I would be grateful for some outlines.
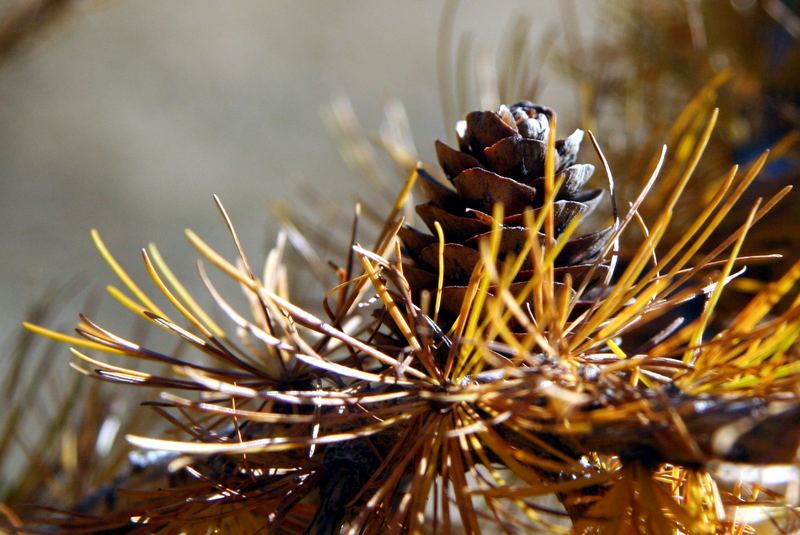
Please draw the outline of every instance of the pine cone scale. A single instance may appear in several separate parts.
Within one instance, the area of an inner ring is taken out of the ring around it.
[[[479,233],[485,233],[491,229],[491,225],[485,222],[463,216],[455,215],[431,203],[416,206],[416,212],[431,231],[435,233],[435,229],[434,222],[438,221],[442,227],[445,236],[456,241],[464,241]]]
[[[473,151],[482,151],[484,147],[488,147],[505,138],[520,136],[518,129],[511,126],[501,118],[498,114],[491,112],[471,112],[466,117],[466,127],[468,134],[465,138],[467,144],[471,147]]]
[[[480,168],[472,168],[464,171],[457,176],[453,180],[457,193],[469,204],[487,213],[491,213],[496,203],[502,203],[509,213],[519,213],[532,206],[537,196],[535,189],[514,180]]]
[[[452,148],[437,139],[435,145],[437,157],[439,163],[448,178],[453,178],[466,169],[481,167],[482,163],[470,155]]]
[[[508,176],[523,183],[529,182],[534,179],[540,177],[544,174],[544,169],[546,146],[544,142],[520,137],[513,137],[503,139],[485,149],[486,162],[501,175]]]
[[[463,202],[459,197],[453,186],[448,186],[440,182],[422,170],[420,170],[420,177],[421,179],[419,183],[421,188],[429,200],[439,206],[453,211],[466,209]]]
[[[589,164],[575,164],[565,169],[562,173],[564,180],[559,194],[559,198],[569,198],[577,195],[593,174],[595,169],[593,165]],[[537,180],[531,186],[543,189],[543,180]]]
[[[614,227],[608,227],[594,233],[578,237],[567,242],[557,258],[555,262],[557,267],[561,267],[578,264],[592,260],[601,252],[612,235],[614,231]]]

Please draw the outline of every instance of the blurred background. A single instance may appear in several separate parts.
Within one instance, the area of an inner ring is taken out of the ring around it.
[[[434,162],[433,139],[451,137],[453,121],[469,109],[495,107],[498,99],[534,98],[558,111],[560,135],[580,126],[595,131],[614,169],[621,200],[630,200],[641,184],[651,154],[668,141],[674,177],[682,168],[681,141],[695,137],[713,107],[721,107],[719,124],[694,181],[681,201],[686,221],[731,164],[749,165],[764,148],[778,147],[742,207],[747,208],[757,194],[770,195],[800,177],[800,3],[796,0],[510,0],[487,2],[349,0],[345,2],[273,0],[0,0],[0,338],[11,341],[37,302],[55,314],[35,321],[70,333],[80,310],[94,311],[106,285],[116,279],[93,248],[88,232],[96,227],[117,259],[148,289],[139,250],[154,240],[172,268],[199,297],[205,295],[195,271],[195,254],[183,236],[190,227],[231,259],[235,252],[211,196],[219,194],[256,266],[273,243],[279,224],[270,208],[284,198],[298,219],[320,223],[337,210],[350,215],[355,197],[379,199],[373,210],[381,214],[402,183],[402,173],[392,175],[385,190],[378,190],[344,162],[338,151],[348,135],[333,135],[321,118],[335,100],[342,120],[353,110],[370,141],[376,141],[387,102],[403,102],[419,159]],[[0,354],[6,412],[0,426],[0,502],[65,504],[104,483],[126,466],[126,443],[112,440],[116,431],[151,425],[138,413],[115,405],[139,401],[89,384],[83,393],[65,347],[24,337]],[[750,252],[779,252],[796,259],[800,211],[796,193],[753,233]],[[117,324],[122,335],[138,328],[130,316],[107,304],[99,317]],[[340,256],[333,243],[348,234],[346,219],[341,225],[324,227],[316,237]],[[660,211],[659,185],[642,208],[645,220]],[[776,276],[770,267],[753,270],[751,289]],[[597,162],[587,142],[580,159]],[[115,443],[113,456],[93,445]],[[114,432],[102,434],[118,414]],[[75,442],[86,450],[70,457]],[[690,100],[694,113],[679,115]],[[78,470],[78,457],[93,468]]]
[[[80,275],[82,281],[100,289],[113,278],[92,247],[88,231],[96,226],[120,261],[135,274],[143,273],[138,249],[155,240],[175,270],[194,280],[194,256],[182,235],[185,227],[226,246],[226,232],[210,197],[219,194],[255,259],[276,235],[275,219],[268,216],[268,203],[298,194],[298,184],[307,183],[332,203],[351,203],[351,192],[361,186],[339,157],[335,144],[320,121],[320,110],[336,95],[347,94],[368,131],[377,127],[386,98],[395,97],[405,103],[421,157],[433,160],[433,138],[445,136],[437,89],[436,52],[443,1],[390,2],[386,1],[313,2],[242,0],[221,3],[209,0],[141,0],[61,1],[50,22],[5,52],[0,65],[0,249],[0,334],[17,328],[28,306],[52,284]],[[556,1],[465,2],[457,9],[455,32],[473,31],[480,47],[494,48],[517,14],[532,16],[534,37],[562,28],[564,18]],[[575,123],[575,94],[564,80],[550,76],[541,99],[560,111],[563,121]],[[593,32],[594,2],[581,2],[578,15],[586,32]],[[38,2],[4,1],[0,14],[9,17]]]

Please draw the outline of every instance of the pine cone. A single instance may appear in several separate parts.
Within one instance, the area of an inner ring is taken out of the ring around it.
[[[471,112],[456,127],[460,150],[456,150],[441,142],[436,142],[437,157],[443,170],[455,189],[450,188],[423,172],[421,184],[430,201],[416,207],[417,213],[435,235],[434,222],[438,221],[444,231],[444,282],[441,311],[454,316],[459,311],[470,276],[479,259],[478,242],[491,231],[491,215],[494,203],[504,204],[503,232],[500,247],[500,260],[510,253],[519,253],[529,235],[523,221],[523,213],[529,209],[540,210],[545,199],[544,173],[547,136],[553,111],[524,100],[511,106],[501,105],[498,111]],[[556,238],[578,214],[589,215],[602,199],[603,190],[581,190],[594,172],[594,165],[575,163],[584,131],[577,130],[568,137],[556,142],[556,174],[565,178],[557,195],[554,210],[554,229]],[[414,264],[404,270],[415,295],[424,290],[436,291],[439,245],[436,237],[405,226],[398,234]],[[589,270],[614,230],[610,227],[594,233],[571,239],[556,260],[555,280],[561,283],[568,274],[578,283]],[[524,285],[531,275],[530,264],[525,264],[515,280],[515,284]],[[604,268],[594,270],[595,276],[602,276]]]

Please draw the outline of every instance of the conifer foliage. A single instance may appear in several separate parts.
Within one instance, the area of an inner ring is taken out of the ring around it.
[[[126,435],[138,453],[136,470],[105,491],[120,498],[108,510],[32,511],[29,523],[85,531],[173,532],[392,533],[564,532],[597,533],[743,533],[764,520],[792,527],[800,408],[796,393],[800,299],[790,295],[800,276],[800,262],[760,292],[732,318],[715,318],[715,308],[725,288],[753,258],[739,255],[747,233],[789,190],[757,203],[724,240],[709,241],[766,162],[766,154],[746,170],[730,169],[680,237],[665,243],[672,219],[715,124],[717,112],[710,113],[673,182],[663,186],[663,209],[649,222],[638,211],[670,162],[666,146],[656,156],[639,195],[625,210],[616,210],[610,169],[604,165],[612,208],[609,224],[580,235],[581,218],[598,204],[602,192],[583,188],[594,168],[576,162],[581,131],[557,142],[555,115],[545,107],[523,102],[494,111],[472,112],[457,128],[459,151],[437,142],[437,153],[448,185],[420,166],[411,170],[372,248],[353,241],[346,265],[336,267],[340,282],[325,295],[320,314],[291,302],[284,238],[280,238],[257,275],[222,204],[216,203],[232,236],[234,255],[227,258],[189,230],[186,236],[199,254],[199,274],[224,322],[199,305],[153,245],[142,252],[150,289],[140,286],[121,267],[95,231],[95,245],[123,285],[109,290],[120,304],[180,341],[177,349],[149,347],[109,331],[97,320],[82,315],[74,337],[29,324],[29,329],[71,345],[76,370],[124,389],[145,385],[161,393],[148,405],[170,425],[164,433]],[[431,235],[416,231],[399,215],[418,181],[431,201],[416,208]],[[238,283],[245,298],[241,305],[217,289],[220,276]],[[688,316],[680,306],[692,300],[702,302],[701,312]],[[157,363],[145,371],[131,359]]]

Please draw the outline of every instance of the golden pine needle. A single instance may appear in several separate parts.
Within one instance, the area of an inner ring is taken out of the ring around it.
[[[103,344],[76,337],[71,336],[55,331],[27,322],[23,322],[23,327],[28,330],[34,333],[67,345],[82,347],[89,349],[96,350],[108,353],[119,354],[124,354],[125,352],[119,349],[107,346]]]
[[[444,283],[444,256],[445,238],[441,224],[435,220],[434,225],[436,231],[436,235],[439,243],[438,260],[438,271],[436,293],[433,318],[435,323],[438,323],[438,320],[441,303],[442,294],[442,290]]]
[[[104,243],[99,233],[96,229],[92,229],[91,234],[92,239],[98,251],[112,270],[123,283],[145,307],[160,316],[168,319],[168,316],[161,311],[135,283],[123,268],[119,264],[107,248]]]
[[[174,290],[187,306],[200,321],[210,329],[214,336],[223,339],[226,337],[224,330],[213,321],[198,304],[191,294],[175,275],[164,260],[158,249],[154,243],[150,243],[148,247],[149,255],[154,263]]]

